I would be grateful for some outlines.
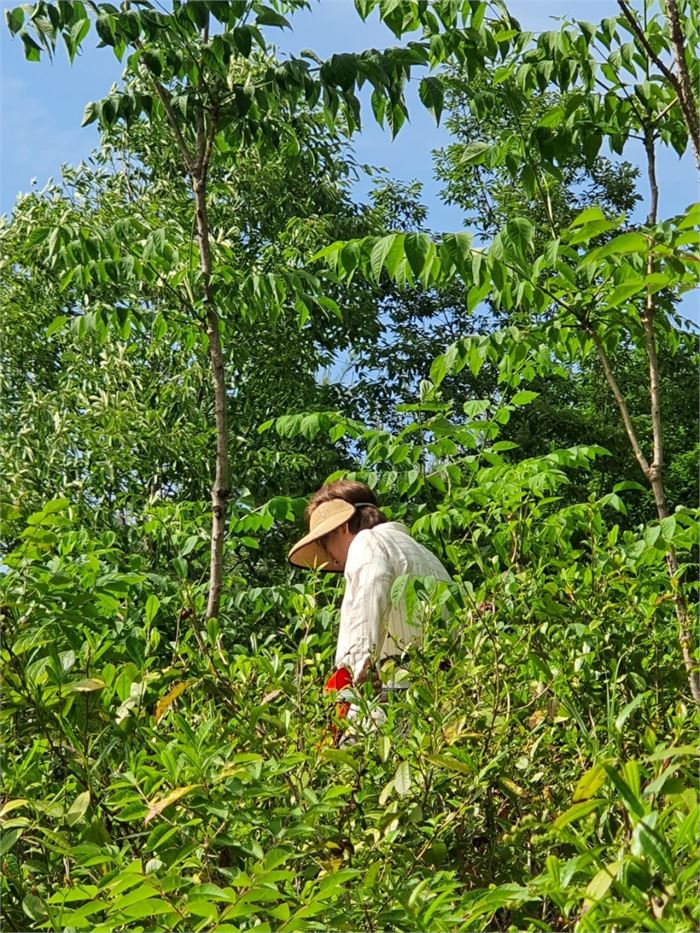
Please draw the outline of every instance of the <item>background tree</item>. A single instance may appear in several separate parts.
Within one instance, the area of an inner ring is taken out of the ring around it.
[[[290,297],[304,319],[308,314],[308,293],[316,291],[316,284],[301,272],[277,275],[264,268],[237,273],[230,267],[235,255],[213,226],[210,190],[212,168],[222,158],[231,166],[241,146],[253,143],[262,157],[282,146],[290,163],[302,156],[295,123],[299,105],[316,107],[321,97],[329,119],[345,120],[350,131],[359,124],[359,103],[353,89],[360,80],[373,83],[375,104],[388,98],[381,111],[396,132],[405,116],[402,89],[411,64],[427,60],[423,50],[374,52],[366,56],[336,56],[313,72],[308,57],[277,63],[266,60],[266,44],[260,29],[265,26],[285,27],[284,15],[259,3],[176,3],[169,14],[146,3],[118,10],[110,4],[92,4],[96,29],[104,45],[111,46],[120,60],[128,50],[127,83],[102,101],[87,106],[84,123],[97,120],[107,129],[120,120],[128,125],[153,116],[169,129],[175,155],[176,173],[192,195],[192,224],[199,259],[195,266],[189,254],[184,267],[172,268],[173,245],[163,226],[157,251],[157,274],[176,294],[204,335],[213,381],[216,440],[215,470],[211,491],[211,561],[205,617],[217,617],[223,583],[223,559],[228,501],[232,493],[229,448],[227,380],[222,347],[222,321],[226,318],[232,341],[238,342],[240,320],[259,308],[278,309]],[[20,34],[29,58],[39,57],[42,45],[50,54],[61,36],[72,59],[90,29],[90,19],[83,3],[51,4],[42,0],[26,12],[21,7],[7,13],[10,31]],[[123,241],[103,236],[104,254],[95,261],[95,237],[81,264],[84,285],[90,279],[93,260],[106,276]],[[66,254],[74,264],[82,245],[78,240]],[[121,230],[121,237],[136,238],[140,231]],[[293,0],[283,8],[293,10],[303,4]]]

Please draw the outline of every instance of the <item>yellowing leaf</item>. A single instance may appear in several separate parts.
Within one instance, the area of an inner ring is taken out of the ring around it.
[[[584,894],[584,904],[589,906],[603,898],[609,889],[620,867],[621,862],[613,862],[601,869],[593,878],[589,883]]]
[[[600,764],[597,764],[581,776],[576,785],[572,798],[574,802],[587,800],[595,794],[605,781],[605,772]]]
[[[528,719],[528,725],[530,729],[534,729],[542,722],[547,718],[547,712],[541,709],[535,711]]]
[[[428,755],[426,757],[429,762],[438,767],[459,772],[463,774],[472,775],[475,769],[459,759],[446,755]]]
[[[385,735],[379,737],[377,744],[378,752],[382,762],[386,762],[390,752],[391,746],[391,741],[389,737]]]
[[[520,798],[524,798],[528,796],[527,791],[510,778],[502,777],[499,782],[502,788]]]
[[[5,817],[14,810],[24,806],[28,803],[28,800],[23,798],[17,798],[5,802],[0,810],[0,819]]]
[[[170,805],[190,793],[194,790],[200,788],[202,784],[192,784],[174,789],[164,797],[150,804],[149,809],[144,821],[146,824]]]
[[[407,761],[401,761],[397,769],[394,779],[394,785],[398,794],[402,796],[406,795],[410,791],[411,781],[410,768]]]
[[[266,705],[283,693],[281,689],[276,689],[271,691],[264,695],[261,701],[261,705]]]
[[[187,688],[193,682],[191,680],[180,682],[173,687],[166,696],[159,699],[156,706],[154,717],[155,723],[158,723],[166,711],[172,704]]]
[[[87,790],[76,797],[66,814],[66,819],[69,825],[73,826],[81,822],[84,818],[90,803],[90,791]]]
[[[99,678],[87,678],[80,681],[72,683],[69,687],[70,690],[74,692],[91,692],[103,689],[106,686],[104,681]]]

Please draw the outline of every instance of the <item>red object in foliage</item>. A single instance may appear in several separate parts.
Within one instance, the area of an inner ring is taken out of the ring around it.
[[[352,685],[352,674],[347,668],[343,667],[335,671],[328,679],[325,685],[325,691],[329,691],[333,690],[338,691],[344,688]]]
[[[326,692],[343,690],[346,687],[352,687],[352,674],[348,669],[343,667],[335,671],[327,680],[324,689]],[[336,712],[339,719],[346,718],[350,707],[350,703],[346,702],[340,702],[336,704]]]

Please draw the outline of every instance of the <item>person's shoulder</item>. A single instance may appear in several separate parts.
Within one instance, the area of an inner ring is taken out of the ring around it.
[[[355,536],[349,548],[346,569],[373,561],[386,554],[386,534],[380,533],[380,529],[386,529],[387,522],[370,528],[360,530]]]
[[[411,537],[408,528],[402,523],[395,521],[388,521],[375,526],[368,530],[377,534],[380,538],[383,537],[393,538],[398,537],[402,538]]]

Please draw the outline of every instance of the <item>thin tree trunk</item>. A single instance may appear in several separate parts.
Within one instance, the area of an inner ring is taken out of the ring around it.
[[[688,70],[685,49],[685,40],[681,23],[681,19],[676,0],[664,0],[665,13],[669,26],[670,36],[674,51],[674,60],[676,68],[679,87],[679,99],[694,151],[697,168],[700,172],[700,119],[698,115],[698,102]]]
[[[630,27],[648,56],[669,82],[675,92],[692,143],[697,167],[700,173],[700,122],[696,103],[685,59],[685,45],[676,0],[664,0],[665,10],[674,51],[674,62],[678,71],[678,75],[655,53],[643,29],[628,4],[627,0],[618,0],[618,4]]]
[[[654,324],[656,309],[654,294],[648,288],[642,318],[648,361],[651,417],[653,440],[653,457],[647,474],[654,496],[657,514],[660,521],[669,515],[666,498],[664,482],[663,425],[661,410],[661,394],[658,358],[655,339]],[[692,627],[687,604],[678,581],[679,567],[675,551],[672,547],[667,554],[666,561],[673,595],[678,627],[679,642],[691,693],[696,703],[700,704],[700,679],[697,664],[693,657]],[[645,127],[645,149],[647,160],[647,171],[650,188],[650,206],[647,222],[651,226],[657,222],[658,204],[658,186],[656,174],[656,158],[653,128]],[[647,276],[654,272],[653,252],[650,245],[647,262]]]
[[[630,443],[640,467],[651,486],[655,499],[657,514],[660,520],[668,515],[663,484],[663,471],[656,471],[653,464],[649,464],[644,455],[635,432],[624,397],[616,380],[611,364],[601,340],[592,326],[588,325],[585,329],[594,343],[607,381],[620,411]],[[671,585],[678,624],[678,638],[691,694],[696,703],[700,706],[700,679],[697,665],[693,657],[694,643],[690,618],[687,605],[682,593],[677,590],[679,566],[675,552],[672,548],[667,555],[666,561]]]
[[[211,287],[212,268],[207,200],[207,185],[208,171],[216,127],[216,115],[211,113],[208,124],[203,104],[197,104],[195,151],[190,153],[173,111],[169,95],[155,75],[144,66],[151,79],[164,110],[189,177],[195,201],[195,224],[203,286],[209,359],[211,364],[214,390],[216,443],[215,474],[211,492],[212,518],[209,589],[205,619],[218,616],[223,582],[223,560],[228,499],[230,495],[230,469],[228,453],[227,403],[225,371],[218,314]],[[205,42],[208,34],[208,23],[201,32]]]
[[[208,350],[212,371],[215,405],[216,451],[215,474],[211,492],[212,518],[209,591],[205,619],[218,616],[223,582],[223,560],[228,499],[230,495],[230,469],[228,453],[227,401],[225,372],[218,315],[211,289],[211,261],[209,225],[207,207],[207,170],[212,130],[206,135],[204,113],[198,115],[197,140],[197,160],[192,179],[192,186],[195,199],[197,236],[204,292],[206,315],[206,332],[208,340]]]

